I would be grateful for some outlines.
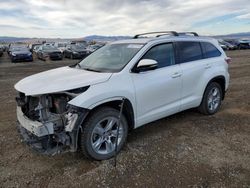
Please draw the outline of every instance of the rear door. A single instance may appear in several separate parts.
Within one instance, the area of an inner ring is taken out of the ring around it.
[[[177,51],[178,62],[182,71],[182,75],[183,79],[182,84],[182,91],[181,98],[182,96],[181,106],[181,110],[183,110],[199,106],[202,99],[204,90],[206,86],[208,80],[213,71],[214,66],[218,64],[221,60],[220,56],[222,55],[220,51],[211,43],[207,42],[191,41],[186,41],[182,42],[177,42],[175,43]]]
[[[178,64],[179,62],[182,73],[182,90],[181,99],[182,97],[181,106],[181,110],[183,110],[191,108],[196,106],[199,105],[200,99],[200,95],[199,91],[202,86],[203,83],[202,78],[207,70],[210,69],[210,65],[207,61],[203,59],[203,55],[201,45],[199,41],[181,41],[175,43],[177,51],[178,60]]]
[[[158,69],[137,73],[133,73],[132,77],[134,84],[136,96],[137,110],[137,125],[139,126],[166,116],[174,113],[178,112],[180,108],[181,86],[181,70],[179,65],[175,64],[175,57],[173,45],[172,43],[165,43],[163,44],[159,44],[149,49],[146,53],[141,59],[152,59],[158,62]]]

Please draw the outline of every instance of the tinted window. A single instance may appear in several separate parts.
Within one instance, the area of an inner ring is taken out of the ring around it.
[[[201,49],[200,44],[199,42],[179,42],[177,43],[178,49],[178,55],[180,63],[183,63],[198,60],[202,59],[202,53]]]
[[[164,44],[158,45],[152,48],[144,55],[142,59],[152,59],[158,62],[158,68],[167,67],[165,66],[173,65],[174,63],[174,54],[173,45],[170,43],[166,44]]]
[[[203,51],[205,59],[206,58],[208,58],[217,57],[221,55],[221,53],[213,44],[205,42],[200,43],[202,44]]]

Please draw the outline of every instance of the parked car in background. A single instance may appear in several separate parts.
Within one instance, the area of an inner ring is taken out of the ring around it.
[[[63,53],[66,48],[66,47],[68,43],[66,42],[58,42],[53,45],[57,48]]]
[[[221,39],[218,40],[218,41],[223,50],[236,50],[238,48],[237,45],[234,45]]]
[[[70,44],[77,44],[82,45],[86,47],[88,45],[86,41],[82,40],[74,40],[69,43]]]
[[[237,47],[237,50],[239,48],[239,44],[240,44],[239,40],[235,39],[225,39],[223,40]]]
[[[41,45],[36,45],[35,47],[34,45],[33,52],[33,53],[37,55],[38,49],[39,51],[40,46],[43,46]]]
[[[88,55],[88,51],[86,50],[85,46],[77,44],[70,44],[72,45],[67,45],[67,46],[63,54],[64,54],[64,57],[74,59],[81,59],[87,56]]]
[[[0,46],[0,58],[2,56],[4,51],[4,48],[1,44]]]
[[[3,44],[4,45],[0,45],[0,47],[4,53],[7,49],[7,46]]]
[[[219,43],[220,47],[225,51],[230,49],[224,44],[220,43]]]
[[[49,59],[54,60],[62,60],[62,56],[63,58],[61,51],[57,48],[53,46],[49,45],[43,45],[41,46],[40,46],[37,52],[37,57],[40,59],[45,60]]]
[[[30,51],[33,52],[34,48],[37,46],[41,46],[43,44],[39,43],[32,43],[34,44],[30,44],[29,47]]]
[[[54,46],[55,42],[46,42],[42,44],[45,46]]]
[[[243,40],[239,40],[239,49],[250,49],[250,40],[246,39],[241,39]]]
[[[12,49],[21,48],[27,48],[27,45],[23,44],[10,44],[7,50],[7,52],[10,56],[10,53],[14,50]]]
[[[92,53],[103,46],[104,45],[98,44],[93,44],[95,45],[90,45],[87,47],[87,51],[90,53]]]
[[[11,52],[9,54],[10,57],[12,62],[14,63],[17,62],[29,61],[33,61],[33,56],[29,49],[30,48],[24,47],[13,47],[11,50]]]

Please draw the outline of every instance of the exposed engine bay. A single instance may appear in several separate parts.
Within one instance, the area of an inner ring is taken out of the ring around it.
[[[33,97],[34,96],[27,96],[23,93],[19,92],[16,98],[17,103],[18,129],[22,136],[23,141],[25,142],[37,151],[41,153],[53,155],[59,153],[69,151],[73,152],[77,150],[78,134],[79,130],[81,127],[83,120],[86,116],[88,112],[88,110],[73,106],[67,103],[77,94],[71,93],[59,93],[42,95]]]

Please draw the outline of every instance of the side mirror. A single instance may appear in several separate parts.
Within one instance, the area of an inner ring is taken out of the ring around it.
[[[154,60],[150,59],[143,59],[141,60],[140,60],[137,66],[134,70],[134,72],[139,73],[139,72],[143,72],[156,69],[158,66],[158,62]]]

